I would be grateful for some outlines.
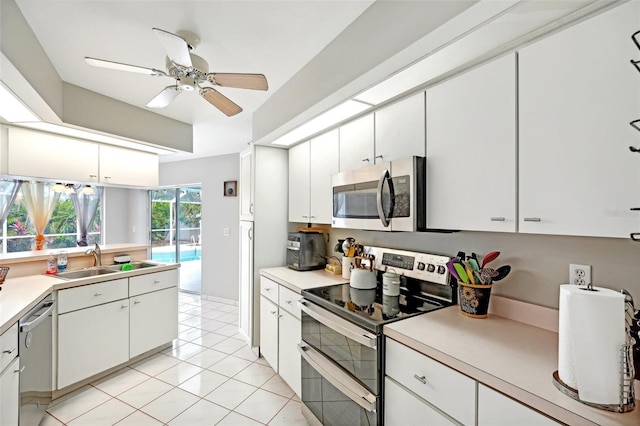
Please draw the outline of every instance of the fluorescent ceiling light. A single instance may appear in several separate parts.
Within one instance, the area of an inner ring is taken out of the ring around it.
[[[350,118],[370,108],[370,104],[352,100],[348,100],[321,114],[289,132],[272,142],[272,144],[285,146],[289,146],[321,131]]]
[[[138,141],[118,137],[92,130],[90,131],[67,124],[61,125],[43,122],[21,122],[16,124],[20,126],[76,138],[88,140],[132,149],[160,154],[172,154],[177,151],[143,143]]]
[[[41,119],[34,113],[6,86],[0,81],[0,116],[9,122],[32,121],[38,121]]]

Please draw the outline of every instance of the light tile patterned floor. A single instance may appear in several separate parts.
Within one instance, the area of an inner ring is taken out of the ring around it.
[[[43,422],[43,426],[78,425],[97,426],[104,425],[133,426],[156,425],[181,425],[188,426],[211,425],[257,425],[286,426],[309,425],[300,413],[300,402],[291,389],[273,370],[264,359],[256,356],[237,333],[238,310],[236,306],[210,301],[189,293],[179,293],[179,337],[170,348],[114,373],[55,401]]]

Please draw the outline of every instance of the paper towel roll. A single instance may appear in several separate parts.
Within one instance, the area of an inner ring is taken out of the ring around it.
[[[595,291],[588,291],[585,287],[567,284],[560,287],[559,318],[558,374],[562,381],[578,391],[579,397],[583,401],[602,404],[618,404],[620,400],[620,370],[621,348],[625,341],[625,306],[624,295],[613,290],[599,287],[593,287]]]

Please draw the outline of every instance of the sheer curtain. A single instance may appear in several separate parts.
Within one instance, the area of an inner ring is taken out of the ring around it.
[[[79,185],[74,186],[75,191],[70,196],[75,209],[78,223],[78,229],[80,234],[80,238],[77,242],[78,246],[88,246],[87,237],[88,231],[94,221],[101,197],[101,193],[102,191],[100,187],[91,186],[89,187],[94,191],[87,191],[82,188],[88,188],[89,186]]]
[[[23,200],[25,204],[29,218],[34,226],[36,233],[34,250],[43,250],[45,242],[44,231],[56,206],[60,194],[53,191],[53,183],[39,182],[24,182],[22,185]]]
[[[21,181],[13,180],[0,180],[0,226],[2,226],[8,215],[19,191],[22,183]]]

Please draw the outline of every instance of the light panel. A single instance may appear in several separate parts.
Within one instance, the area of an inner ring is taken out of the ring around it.
[[[0,81],[0,117],[4,118],[7,122],[34,121],[38,121],[41,119],[34,113],[8,88]]]

